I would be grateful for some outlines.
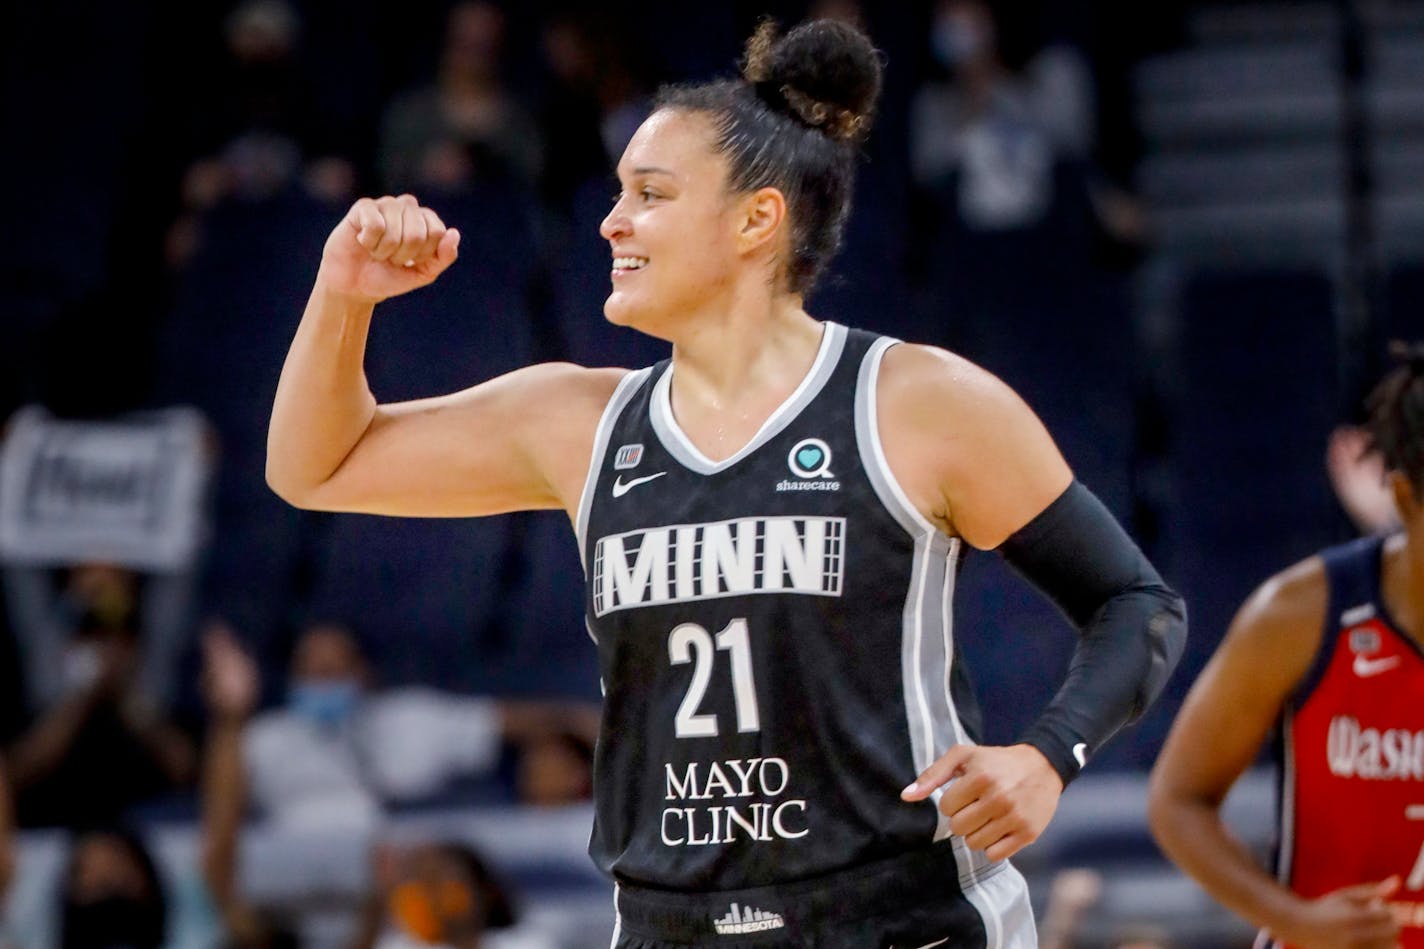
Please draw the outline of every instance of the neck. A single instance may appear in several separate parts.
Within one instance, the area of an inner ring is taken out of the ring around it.
[[[800,296],[782,294],[769,297],[763,292],[759,305],[722,307],[681,321],[675,335],[671,335],[675,371],[670,392],[673,412],[683,430],[707,456],[717,461],[732,455],[750,440],[773,411],[787,399],[810,370],[821,342],[823,326],[803,310]]]
[[[440,87],[446,96],[467,97],[483,95],[495,88],[492,75],[478,74],[465,69],[446,67]]]
[[[960,76],[967,97],[977,109],[989,101],[1003,77],[1004,70],[995,58],[977,58],[961,68]]]
[[[1400,540],[1386,542],[1382,584],[1382,595],[1393,618],[1404,627],[1403,631],[1424,645],[1424,537],[1413,531],[1406,531]]]
[[[699,402],[734,403],[784,376],[792,379],[792,387],[804,376],[820,343],[821,325],[803,310],[800,296],[780,295],[751,306],[731,306],[685,321],[672,341],[675,367],[674,394],[696,396]]]

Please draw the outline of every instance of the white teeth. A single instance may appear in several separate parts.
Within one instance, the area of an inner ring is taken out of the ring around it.
[[[617,257],[613,258],[613,269],[626,270],[633,270],[640,269],[648,263],[648,259],[639,257]]]

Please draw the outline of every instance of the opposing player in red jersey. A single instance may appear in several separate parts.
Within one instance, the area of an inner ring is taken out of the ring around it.
[[[1243,605],[1221,646],[1189,694],[1152,774],[1149,813],[1152,831],[1167,854],[1223,904],[1263,928],[1258,945],[1324,949],[1338,947],[1424,947],[1424,345],[1399,348],[1404,364],[1386,377],[1370,396],[1370,449],[1381,453],[1404,529],[1331,549],[1273,576]],[[1282,774],[1277,878],[1262,870],[1220,821],[1220,804],[1234,782],[1252,762],[1272,726],[1277,726]]]

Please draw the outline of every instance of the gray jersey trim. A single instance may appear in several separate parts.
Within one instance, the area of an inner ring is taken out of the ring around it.
[[[923,534],[939,534],[938,529],[914,507],[889,468],[879,436],[876,387],[881,363],[886,352],[901,341],[882,336],[873,343],[864,358],[858,376],[855,410],[856,434],[865,471],[878,497],[889,512],[913,538]]]
[[[963,888],[964,895],[979,911],[984,920],[986,929],[986,949],[1037,949],[1038,943],[1036,927],[1026,881],[1018,870],[1008,861],[1004,861],[977,884]]]
[[[941,532],[913,506],[888,465],[879,433],[877,395],[878,374],[885,353],[900,341],[881,337],[868,350],[858,376],[855,411],[856,436],[864,470],[881,503],[915,542],[913,572],[903,612],[902,674],[911,749],[917,774],[953,746],[972,742],[963,727],[952,696],[951,672],[954,655],[952,601],[957,563],[962,551],[962,542]],[[937,812],[936,841],[950,837],[965,893],[1001,870],[980,851],[975,851],[949,830],[948,818]],[[990,904],[978,904],[988,930],[1003,926]],[[932,798],[936,807],[941,796],[938,792]]]
[[[594,492],[603,460],[606,455],[613,428],[618,418],[641,384],[651,373],[651,367],[629,372],[619,383],[604,410],[596,429],[588,470],[578,509],[575,526],[580,558],[586,574],[587,570],[585,546],[587,525]]]
[[[811,368],[791,395],[771,414],[752,438],[735,454],[719,462],[707,458],[688,438],[676,421],[671,408],[670,389],[674,367],[670,364],[656,382],[651,399],[650,418],[653,429],[668,452],[685,467],[700,474],[709,475],[725,470],[755,451],[780,432],[818,395],[838,364],[845,345],[847,331],[845,327],[831,322],[825,322],[819,349]]]
[[[1282,773],[1280,787],[1280,834],[1278,847],[1277,874],[1278,881],[1284,886],[1289,887],[1293,868],[1296,800],[1297,780],[1293,742],[1293,720],[1296,709],[1290,707],[1282,717]]]

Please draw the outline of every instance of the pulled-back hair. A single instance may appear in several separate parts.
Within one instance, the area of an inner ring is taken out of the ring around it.
[[[704,113],[714,121],[716,150],[729,161],[729,186],[735,193],[748,193],[763,187],[776,187],[786,198],[791,231],[791,254],[786,268],[787,290],[806,294],[839,248],[850,205],[858,146],[869,130],[881,84],[880,55],[863,32],[839,21],[817,20],[804,23],[779,38],[775,22],[765,19],[747,44],[741,78],[701,84],[664,87],[657,96],[656,108]]]
[[[1391,347],[1391,353],[1401,364],[1384,377],[1367,399],[1368,419],[1366,427],[1370,437],[1369,451],[1380,452],[1388,470],[1399,471],[1409,480],[1417,495],[1424,499],[1424,343],[1394,342]]]

